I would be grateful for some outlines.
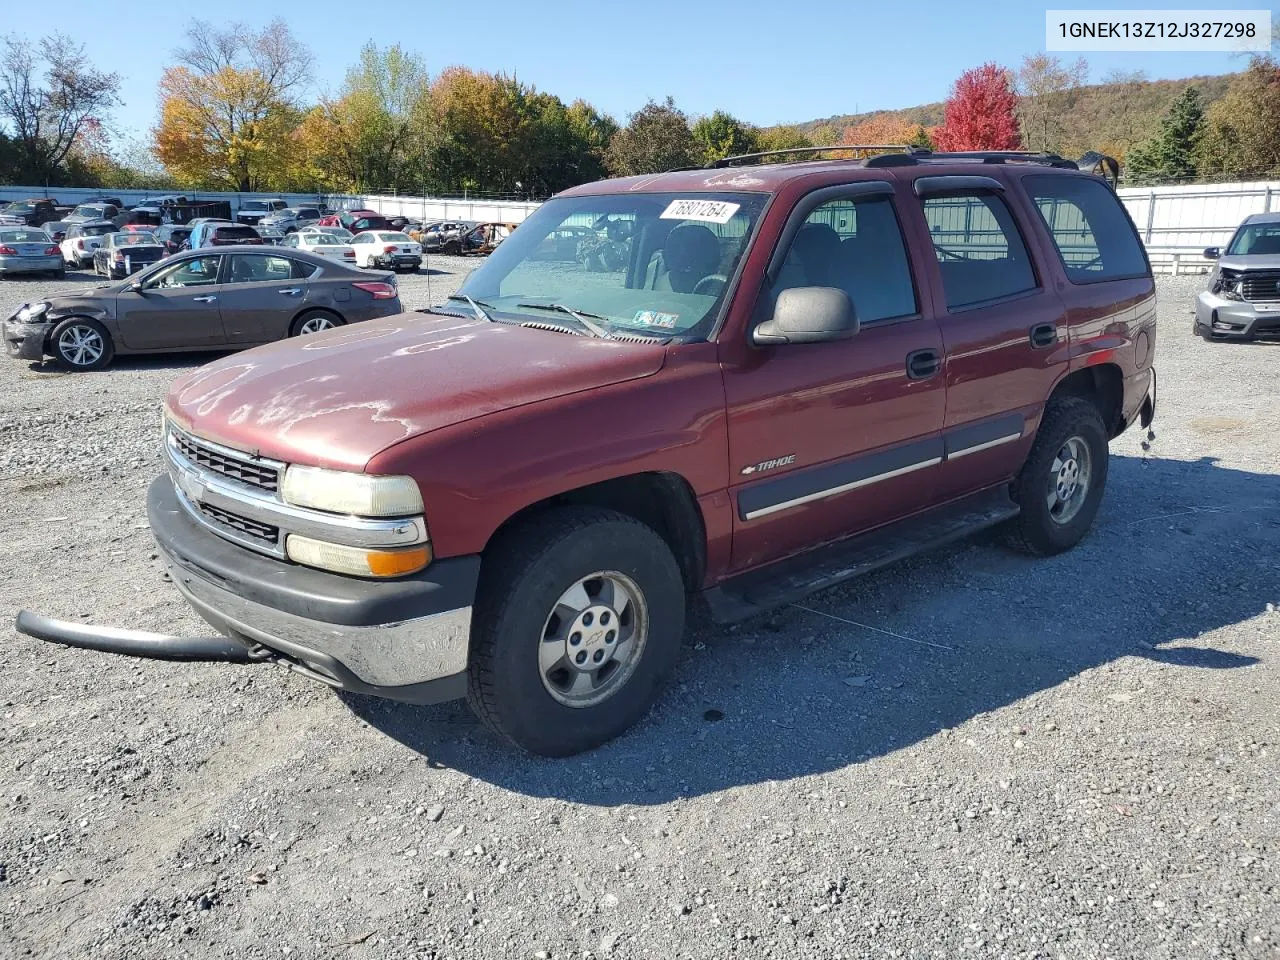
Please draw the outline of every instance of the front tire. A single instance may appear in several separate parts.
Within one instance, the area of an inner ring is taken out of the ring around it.
[[[60,322],[53,331],[50,337],[51,350],[59,366],[70,372],[84,372],[100,370],[108,366],[114,356],[114,347],[110,335],[102,324],[89,318],[73,317]]]
[[[506,534],[486,557],[473,620],[468,685],[468,703],[485,724],[508,741],[536,755],[562,757],[593,749],[620,735],[648,711],[676,662],[684,628],[686,597],[680,568],[666,543],[651,528],[624,514],[601,508],[567,507],[550,510]]]
[[[1108,436],[1099,411],[1093,403],[1080,397],[1063,397],[1049,402],[1029,456],[1013,485],[1013,497],[1022,510],[1012,524],[1012,538],[1016,546],[1034,555],[1047,556],[1063,552],[1075,546],[1088,533],[1098,510],[1105,487],[1109,461]]]

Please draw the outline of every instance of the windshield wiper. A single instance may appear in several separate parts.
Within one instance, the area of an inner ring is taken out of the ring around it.
[[[469,296],[461,294],[451,294],[446,299],[450,301],[457,301],[466,302],[472,309],[479,319],[489,322],[495,322],[493,317],[486,312],[483,306],[493,306],[489,304],[483,305]]]
[[[609,318],[601,315],[581,312],[560,303],[548,303],[544,304],[532,303],[518,303],[516,308],[526,308],[543,309],[567,314],[571,316],[596,337],[606,339],[613,339],[611,334],[604,328],[589,318],[608,320]]]

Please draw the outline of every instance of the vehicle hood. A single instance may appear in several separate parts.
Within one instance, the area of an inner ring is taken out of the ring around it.
[[[450,315],[409,313],[260,347],[218,360],[175,382],[166,400],[166,409],[181,426],[215,442],[275,459],[359,471],[377,453],[406,439],[503,410],[652,375],[663,366],[665,346],[601,340]]]
[[[1221,257],[1218,261],[1219,267],[1238,271],[1259,270],[1280,270],[1280,254],[1264,254],[1262,255],[1231,255]]]

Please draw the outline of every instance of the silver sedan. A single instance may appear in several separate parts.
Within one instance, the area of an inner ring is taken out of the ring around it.
[[[47,232],[36,228],[9,227],[0,229],[0,276],[23,273],[48,273],[61,277],[65,275],[65,266],[60,249]]]

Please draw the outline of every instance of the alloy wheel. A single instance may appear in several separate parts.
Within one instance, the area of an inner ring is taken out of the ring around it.
[[[336,325],[331,318],[323,315],[319,315],[309,319],[299,326],[299,335],[304,335],[317,333],[326,330],[335,328]]]
[[[642,591],[632,579],[616,571],[601,571],[581,578],[561,594],[545,622],[538,651],[539,672],[545,689],[559,703],[576,708],[593,706],[617,692],[632,675],[643,654],[648,634],[648,610]]]
[[[57,346],[60,356],[69,364],[76,367],[91,366],[101,358],[105,348],[102,338],[98,331],[88,325],[73,325],[64,330],[59,337]]]
[[[1092,468],[1092,457],[1088,444],[1080,436],[1071,436],[1060,447],[1049,468],[1047,499],[1050,519],[1059,524],[1067,524],[1078,514],[1088,495],[1091,486]]]

